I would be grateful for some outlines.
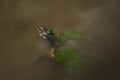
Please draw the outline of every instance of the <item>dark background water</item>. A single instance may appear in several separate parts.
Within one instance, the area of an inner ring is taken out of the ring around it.
[[[85,34],[90,37],[90,41],[92,42],[94,52],[90,51],[86,52],[87,57],[85,57],[85,61],[89,69],[88,74],[84,77],[88,80],[120,80],[120,73],[119,44],[120,38],[119,40],[120,34],[119,35],[120,18],[119,5],[120,1],[118,0],[0,0],[0,80],[70,80],[70,78],[66,72],[52,59],[47,56],[50,49],[50,47],[48,43],[37,36],[37,34],[36,29],[38,25],[46,25],[51,28],[55,29],[57,35],[58,35],[62,32],[71,30],[80,32]]]

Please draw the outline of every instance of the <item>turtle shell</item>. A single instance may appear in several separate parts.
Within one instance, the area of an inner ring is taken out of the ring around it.
[[[79,75],[80,73],[83,74],[85,70],[83,69],[85,69],[85,65],[83,64],[82,63],[82,54],[84,54],[84,50],[87,50],[82,48],[88,45],[86,43],[86,39],[87,39],[85,35],[77,32],[65,32],[61,34],[59,38],[60,42],[61,45],[55,50],[55,53],[56,59],[58,62],[59,63],[64,67],[64,69],[73,74],[77,75],[77,74]]]

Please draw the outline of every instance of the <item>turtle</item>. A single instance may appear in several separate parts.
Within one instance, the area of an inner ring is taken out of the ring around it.
[[[51,45],[52,48],[50,52],[50,55],[53,59],[54,57],[56,61],[64,67],[64,69],[65,69],[72,74],[77,75],[75,74],[83,73],[84,69],[84,65],[79,64],[82,62],[80,60],[81,56],[80,47],[81,49],[81,44],[83,44],[85,42],[86,38],[86,36],[85,35],[78,32],[70,31],[68,31],[61,33],[62,34],[58,37],[57,37],[52,29],[47,29],[49,28],[42,27],[42,30],[44,31],[38,31],[41,33],[38,33],[44,35],[44,37],[43,38],[48,40],[48,41]],[[45,35],[43,34],[46,33]],[[41,30],[40,28],[39,30]]]

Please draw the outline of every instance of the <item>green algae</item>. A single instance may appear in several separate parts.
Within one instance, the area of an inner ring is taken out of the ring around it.
[[[75,54],[75,50],[70,48],[62,50],[61,50],[57,52],[56,53],[56,60],[62,65],[64,65],[62,66],[70,72],[73,73],[75,73],[78,69],[79,64],[78,59],[78,55]]]
[[[76,32],[72,32],[68,31],[69,32],[65,32],[61,34],[59,38],[61,43],[63,43],[68,40],[71,39],[79,39],[77,40],[85,39],[87,37],[83,34],[80,34]]]
[[[80,63],[80,59],[81,55],[80,57],[80,52],[76,51],[75,47],[70,47],[70,46],[66,48],[59,49],[55,51],[56,55],[54,56],[56,56],[56,60],[68,71],[73,74],[80,74],[77,72],[82,72],[85,70],[83,68],[85,67]],[[59,39],[62,45],[63,44],[64,45],[68,40],[73,39],[80,41],[81,40],[86,39],[86,36],[82,34],[75,32],[65,32],[61,34],[59,38]]]

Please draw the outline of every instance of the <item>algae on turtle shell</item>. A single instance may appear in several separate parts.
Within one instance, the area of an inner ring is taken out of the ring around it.
[[[74,32],[68,31],[70,32],[65,32],[61,34],[59,38],[60,40],[60,41],[64,43],[66,41],[70,39],[77,39],[78,40],[85,39],[86,36],[84,34],[76,33],[78,32]]]
[[[79,48],[80,44],[79,45],[80,41],[82,41],[86,39],[86,36],[83,34],[82,34],[75,32],[65,32],[61,34],[59,38],[61,46],[60,44],[59,48],[56,49],[55,52],[56,59],[58,62],[59,63],[69,72],[76,75],[77,73],[78,75],[80,71],[81,74],[84,70],[83,71],[84,65],[81,64],[80,57],[81,57],[80,54],[80,50],[79,52],[80,46]]]

